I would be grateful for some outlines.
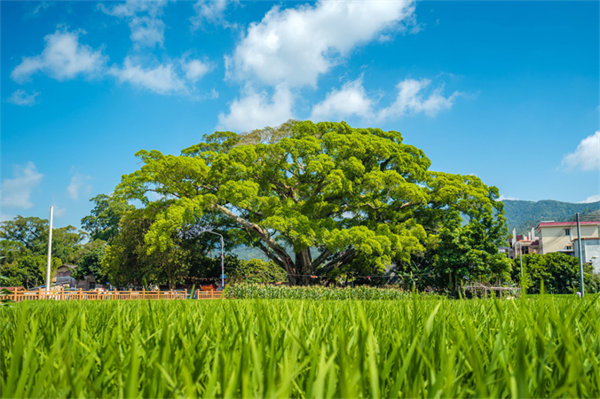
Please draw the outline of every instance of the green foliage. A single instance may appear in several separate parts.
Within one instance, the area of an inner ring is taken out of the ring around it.
[[[82,280],[88,275],[93,275],[96,282],[105,282],[107,279],[107,270],[103,267],[102,262],[106,254],[106,242],[97,238],[96,240],[86,243],[79,252],[77,263],[78,267],[74,273],[72,273],[72,277],[76,279]]]
[[[556,297],[547,296],[522,300],[475,300],[465,301],[417,297],[394,301],[335,301],[269,300],[41,302],[22,303],[0,309],[3,330],[0,339],[0,390],[3,397],[126,397],[130,398],[197,397],[316,397],[320,398],[473,397],[483,398],[600,397],[600,310],[597,298]]]
[[[205,141],[183,150],[180,156],[164,155],[157,151],[141,151],[136,154],[144,164],[139,170],[124,177],[115,191],[116,196],[126,200],[135,199],[161,208],[144,237],[150,252],[161,253],[176,245],[178,232],[199,224],[209,214],[230,224],[227,230],[237,242],[260,248],[268,258],[287,272],[291,283],[308,283],[310,275],[317,274],[332,279],[362,265],[373,273],[382,271],[394,262],[409,262],[412,255],[425,251],[423,243],[429,235],[438,235],[450,212],[455,220],[462,213],[477,222],[487,221],[485,233],[480,239],[491,238],[490,247],[498,240],[497,233],[505,227],[497,189],[485,185],[476,176],[465,176],[429,171],[430,162],[421,150],[405,144],[399,132],[376,129],[355,129],[344,123],[292,122],[279,127],[255,131],[248,135],[220,132],[207,136]],[[147,193],[157,193],[161,198],[152,203]]]
[[[141,286],[151,283],[160,285],[166,283],[173,286],[179,281],[175,276],[171,275],[171,281],[165,281],[165,274],[177,267],[176,263],[181,255],[177,249],[179,248],[172,247],[163,251],[156,251],[149,255],[143,238],[151,226],[153,219],[153,208],[133,210],[124,215],[120,225],[120,233],[112,239],[111,244],[107,247],[105,256],[102,261],[102,268],[109,277],[110,283],[118,287],[124,287],[130,284]],[[172,266],[168,270],[162,266]]]
[[[45,284],[47,261],[47,251],[49,227],[48,221],[40,218],[17,216],[11,220],[0,222],[0,273],[7,277],[12,286],[24,286],[28,288]],[[77,261],[79,252],[82,247],[82,242],[85,238],[85,233],[72,226],[53,228],[51,276],[54,276],[58,267],[66,263],[72,264]]]
[[[551,220],[560,221],[569,221],[573,220],[575,213],[581,213],[586,219],[593,218],[596,220],[600,220],[600,202],[590,203],[569,203],[550,200],[546,200],[534,202],[530,201],[510,200],[503,200],[510,232],[515,227],[518,233],[527,233],[531,228],[537,226],[538,222]]]
[[[279,267],[271,261],[265,261],[258,259],[251,259],[249,260],[240,260],[236,269],[232,270],[231,275],[231,279],[228,281],[241,281],[249,283],[262,283],[283,282],[287,281],[287,274]]]
[[[527,254],[523,255],[523,267],[525,271],[525,277],[524,282],[528,293],[540,293],[540,288],[543,283],[544,289],[547,293],[562,294],[573,293],[580,290],[579,259],[562,253],[550,253],[545,255],[533,254]],[[584,264],[584,279],[585,291],[592,293],[600,291],[600,275],[594,274],[591,264]],[[515,257],[513,268],[513,280],[521,282],[520,259]]]
[[[266,285],[262,284],[242,283],[231,285],[227,294],[227,298],[244,299],[291,299],[314,300],[344,300],[348,299],[359,300],[396,300],[409,298],[413,295],[409,292],[394,288],[378,288],[366,286],[339,288],[340,287],[306,286]]]
[[[98,240],[109,241],[119,233],[119,223],[122,217],[128,212],[136,208],[123,200],[103,194],[99,194],[91,199],[94,204],[91,214],[81,219],[82,228],[88,232],[92,240]]]

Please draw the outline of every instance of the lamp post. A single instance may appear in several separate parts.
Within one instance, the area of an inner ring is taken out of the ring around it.
[[[221,288],[224,289],[224,282],[225,278],[224,267],[224,240],[223,235],[222,235],[207,228],[202,228],[204,229],[201,229],[200,233],[208,233],[216,235],[220,237],[221,251]]]

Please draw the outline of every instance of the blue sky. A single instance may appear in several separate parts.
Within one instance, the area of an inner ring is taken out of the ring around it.
[[[140,149],[154,149],[175,154],[216,130],[246,131],[279,124],[289,119],[344,120],[357,127],[370,126],[401,131],[407,143],[423,148],[435,170],[480,176],[486,184],[498,186],[503,197],[530,200],[553,199],[572,202],[600,200],[599,2],[382,1],[254,2],[223,0],[209,2],[201,1],[56,2],[1,2],[1,219],[21,215],[47,217],[50,204],[56,207],[56,225],[78,224],[90,211],[92,195],[111,192],[122,176],[140,167],[134,153]]]

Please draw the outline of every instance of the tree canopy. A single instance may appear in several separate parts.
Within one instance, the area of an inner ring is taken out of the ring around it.
[[[430,161],[420,149],[404,143],[400,133],[373,128],[359,129],[344,123],[323,122],[319,123],[291,121],[277,128],[269,128],[241,135],[231,132],[217,132],[206,137],[204,141],[183,150],[179,156],[144,150],[137,153],[143,164],[140,169],[124,177],[115,192],[116,197],[125,200],[136,199],[147,205],[153,202],[158,211],[145,236],[149,254],[168,251],[177,244],[177,238],[181,231],[189,230],[207,218],[229,223],[232,239],[260,248],[267,257],[286,271],[292,283],[306,283],[311,275],[334,276],[357,259],[363,259],[380,270],[394,262],[409,262],[412,254],[422,253],[429,237],[438,235],[450,220],[463,217],[471,223],[485,220],[482,236],[493,248],[504,228],[501,202],[497,201],[498,189],[486,186],[478,177],[430,171]]]
[[[0,222],[0,273],[8,278],[8,285],[33,287],[44,283],[47,260],[47,251],[49,227],[48,220],[35,217],[16,216],[14,219]],[[82,242],[85,238],[85,233],[72,226],[68,226],[60,228],[53,228],[52,263],[52,274],[61,265],[65,263],[74,263],[78,260]]]

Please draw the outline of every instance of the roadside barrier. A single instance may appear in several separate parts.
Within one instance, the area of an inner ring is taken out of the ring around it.
[[[139,291],[128,290],[118,291],[91,290],[85,291],[81,289],[77,290],[64,290],[64,289],[48,291],[41,288],[33,291],[23,290],[13,290],[11,294],[7,294],[6,297],[16,302],[35,300],[183,300],[188,299],[188,292],[184,290],[150,291],[145,290]],[[195,292],[194,299],[222,299],[223,296],[221,291],[202,291],[198,289]]]

